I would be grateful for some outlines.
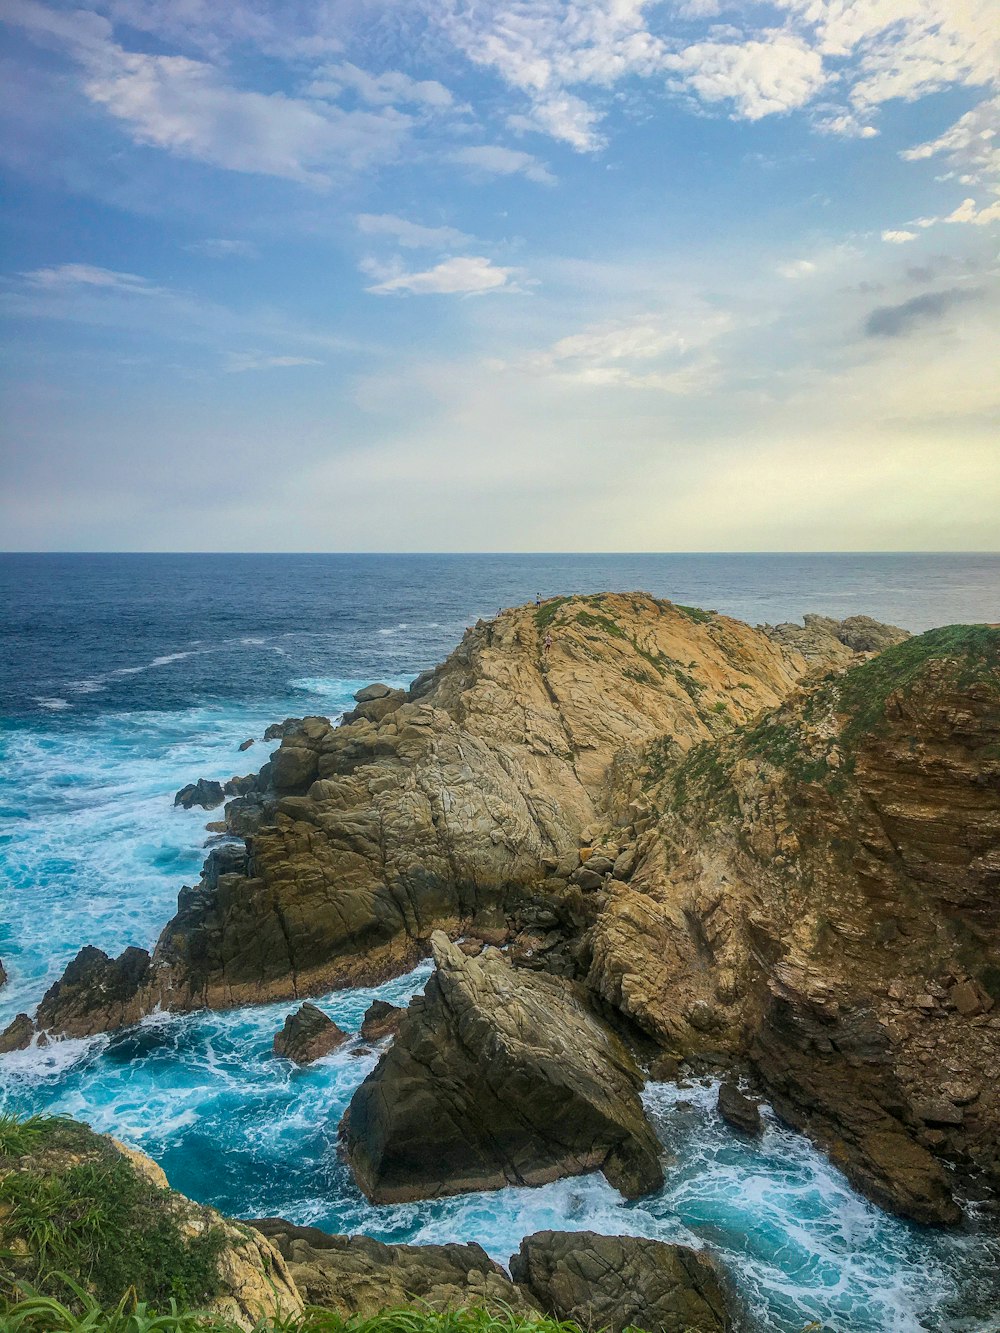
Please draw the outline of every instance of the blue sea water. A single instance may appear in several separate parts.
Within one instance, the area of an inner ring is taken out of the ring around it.
[[[375,678],[401,684],[445,655],[476,618],[541,594],[639,588],[758,622],[797,618],[809,610],[840,616],[862,612],[917,630],[955,621],[1000,621],[1000,555],[376,556],[0,556],[0,951],[11,980],[0,992],[0,1025],[35,1003],[83,942],[116,952],[130,943],[150,946],[174,908],[178,888],[196,880],[206,848],[205,812],[173,809],[173,791],[196,776],[224,777],[258,768],[272,748],[259,742],[243,755],[237,745],[287,714],[339,714],[359,686]],[[238,1216],[274,1215],[398,1241],[478,1240],[502,1262],[532,1230],[549,1227],[633,1233],[708,1245],[716,1249],[763,1328],[796,1333],[812,1321],[832,1331],[1000,1330],[996,1243],[973,1227],[940,1234],[905,1224],[868,1205],[804,1140],[771,1121],[760,1145],[739,1140],[714,1116],[711,1086],[651,1085],[646,1098],[670,1160],[662,1194],[628,1205],[599,1177],[412,1205],[374,1208],[361,1198],[335,1153],[337,1121],[376,1057],[356,1041],[310,1069],[294,1069],[270,1055],[271,1040],[290,1006],[272,1005],[221,1014],[152,1017],[133,1033],[23,1052],[0,1060],[0,1105],[71,1113],[142,1148],[162,1163],[175,1187]],[[374,994],[400,1002],[425,984],[427,967],[375,990],[339,992],[319,1003],[352,1032]]]

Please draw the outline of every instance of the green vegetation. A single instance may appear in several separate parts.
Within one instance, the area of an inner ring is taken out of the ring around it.
[[[705,623],[711,621],[716,613],[712,611],[707,611],[700,608],[674,603],[675,608],[694,622],[699,623]]]
[[[847,746],[878,726],[883,719],[885,706],[890,695],[898,691],[906,692],[923,674],[929,664],[936,660],[954,660],[956,685],[962,689],[993,674],[996,689],[1000,687],[1000,630],[986,625],[955,625],[932,630],[890,647],[871,660],[850,669],[832,684],[837,693],[836,711],[850,715],[842,734],[842,742]],[[811,711],[828,695],[824,690],[813,701]]]
[[[21,1285],[62,1294],[75,1291],[74,1282],[84,1286],[106,1305],[112,1305],[127,1291],[139,1292],[145,1300],[165,1302],[173,1298],[192,1306],[212,1299],[220,1290],[216,1261],[226,1239],[217,1226],[192,1236],[184,1235],[167,1193],[137,1172],[111,1144],[82,1125],[61,1119],[36,1117],[19,1123],[6,1116],[0,1129],[4,1151],[0,1161],[0,1214],[4,1219],[0,1264],[0,1295],[10,1296]]]
[[[599,629],[612,637],[625,638],[625,633],[617,623],[606,616],[593,614],[583,610],[576,612],[575,621],[584,627]]]
[[[169,1303],[165,1313],[157,1313],[144,1303],[122,1301],[117,1307],[105,1309],[77,1288],[78,1312],[56,1301],[30,1294],[16,1303],[0,1309],[0,1333],[240,1333],[238,1324],[193,1310],[180,1310],[174,1301]],[[256,1326],[255,1333],[581,1333],[576,1325],[539,1316],[532,1318],[468,1308],[439,1313],[417,1308],[388,1311],[365,1318],[358,1316],[344,1317],[328,1310],[310,1309],[304,1315],[276,1320],[264,1320]]]
[[[705,741],[691,749],[670,775],[670,805],[675,809],[683,806],[696,794],[700,805],[709,807],[704,812],[736,816],[739,812],[739,804],[724,757],[715,741]]]
[[[564,596],[550,599],[535,610],[534,615],[536,626],[539,631],[543,631],[551,625],[559,609],[572,599]]]

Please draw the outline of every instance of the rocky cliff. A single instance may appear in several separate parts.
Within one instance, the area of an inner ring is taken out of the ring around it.
[[[810,1133],[872,1198],[921,1221],[954,1221],[958,1215],[944,1161],[995,1190],[1000,1184],[1000,1097],[989,1071],[1000,1068],[1000,905],[1000,629],[955,626],[908,640],[865,664],[821,680],[757,722],[675,761],[655,745],[647,754],[647,805],[658,813],[640,845],[630,882],[617,889],[592,930],[591,987],[675,1054],[730,1059],[748,1053],[782,1117]]]

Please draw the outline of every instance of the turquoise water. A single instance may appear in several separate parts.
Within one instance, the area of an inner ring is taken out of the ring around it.
[[[223,777],[257,769],[273,747],[259,743],[242,755],[237,744],[286,714],[338,714],[358,686],[376,677],[400,684],[447,652],[468,622],[498,603],[571,587],[635,585],[772,621],[804,608],[802,584],[820,580],[810,606],[843,614],[867,577],[865,609],[909,624],[941,622],[934,595],[958,600],[967,619],[1000,619],[991,600],[1000,584],[1000,561],[986,556],[929,570],[925,557],[866,567],[860,557],[830,564],[749,566],[724,557],[686,557],[686,584],[660,586],[673,566],[603,556],[595,566],[523,561],[501,569],[399,562],[306,566],[246,564],[117,564],[109,557],[76,570],[62,558],[54,583],[37,562],[23,575],[0,562],[0,587],[23,594],[3,603],[3,718],[0,722],[0,952],[12,980],[0,993],[0,1025],[35,1003],[83,942],[115,952],[132,943],[150,947],[174,908],[179,887],[196,881],[209,839],[206,812],[173,809],[173,792],[196,776]],[[796,1333],[812,1321],[831,1331],[1000,1330],[999,1252],[983,1233],[936,1233],[890,1218],[862,1200],[807,1142],[772,1121],[759,1145],[739,1139],[714,1115],[714,1088],[651,1085],[646,1099],[669,1158],[666,1188],[654,1198],[626,1204],[601,1176],[405,1206],[372,1207],[362,1199],[336,1154],[336,1128],[354,1089],[377,1059],[356,1042],[302,1071],[272,1057],[271,1041],[291,1006],[275,1005],[218,1014],[154,1016],[130,1034],[53,1045],[0,1059],[0,1104],[14,1109],[64,1111],[140,1147],[163,1165],[176,1188],[238,1216],[282,1215],[301,1223],[407,1241],[477,1240],[504,1262],[524,1235],[544,1227],[626,1232],[714,1247],[763,1329]],[[401,1003],[427,980],[427,967],[375,990],[334,993],[319,1003],[352,1033],[375,994]]]

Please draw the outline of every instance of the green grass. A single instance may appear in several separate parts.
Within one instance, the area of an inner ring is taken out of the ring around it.
[[[706,623],[711,621],[716,613],[698,608],[682,604],[674,603],[675,608],[694,622],[699,623]]]
[[[584,610],[576,612],[575,621],[584,627],[599,629],[612,637],[625,638],[625,633],[618,624],[607,616],[597,615]]]
[[[564,596],[551,599],[535,610],[534,615],[536,626],[539,631],[547,629],[552,623],[561,607],[572,599]]]
[[[22,1283],[44,1293],[65,1296],[77,1284],[90,1290],[99,1301],[112,1306],[131,1288],[144,1300],[163,1302],[173,1298],[185,1305],[201,1305],[220,1292],[217,1259],[226,1242],[222,1229],[213,1226],[191,1237],[182,1232],[168,1194],[138,1173],[110,1143],[83,1126],[66,1120],[36,1118],[20,1122],[3,1121],[2,1131],[8,1151],[0,1160],[0,1216],[4,1217],[0,1257],[0,1294],[9,1296]],[[46,1155],[62,1151],[63,1157],[50,1158]]]
[[[122,1300],[116,1307],[105,1308],[78,1289],[76,1310],[57,1301],[29,1293],[21,1300],[0,1309],[0,1333],[240,1333],[237,1324],[193,1310],[182,1310],[173,1301],[160,1314],[146,1304]],[[367,1318],[356,1316],[345,1317],[328,1310],[310,1309],[300,1316],[260,1321],[254,1333],[581,1333],[576,1325],[540,1316],[526,1318],[510,1312],[498,1313],[472,1307],[439,1313],[420,1308],[390,1310]]]

